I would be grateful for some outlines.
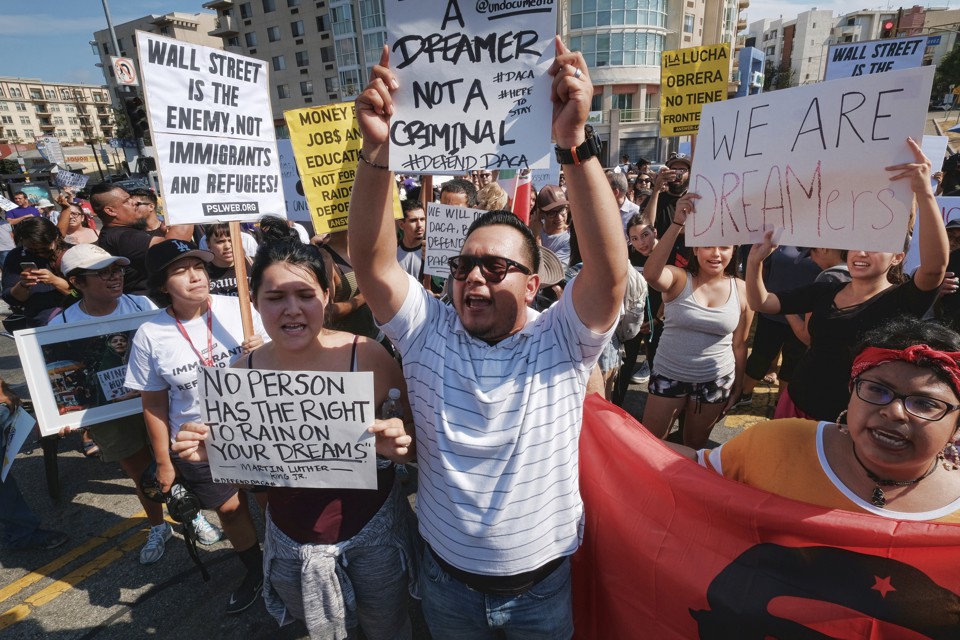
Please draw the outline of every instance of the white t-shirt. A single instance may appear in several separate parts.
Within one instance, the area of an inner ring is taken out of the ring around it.
[[[91,316],[81,309],[79,303],[74,304],[55,316],[48,322],[48,326],[69,323],[98,319],[102,320],[111,317],[133,314],[159,308],[146,296],[124,294],[119,298],[117,308],[111,313],[105,316]]]
[[[172,442],[184,422],[199,421],[201,417],[197,392],[198,366],[203,366],[194,349],[199,350],[205,358],[211,358],[208,348],[207,314],[181,324],[190,338],[190,342],[182,335],[174,318],[164,309],[141,326],[134,338],[125,383],[128,388],[143,391],[169,391],[169,418],[168,425]],[[239,299],[235,297],[212,295],[212,360],[217,367],[227,367],[240,354],[243,337]],[[269,341],[257,310],[252,310],[255,333]]]
[[[579,547],[583,508],[578,487],[578,444],[587,379],[615,325],[602,335],[591,331],[578,317],[571,301],[575,278],[557,304],[541,314],[527,309],[527,323],[519,332],[492,346],[468,334],[454,308],[437,300],[411,277],[408,294],[397,314],[381,327],[403,355],[403,368],[416,427],[419,473],[417,508],[420,532],[435,552],[452,565],[468,572],[487,575],[514,575],[535,569],[556,558],[572,554]]]

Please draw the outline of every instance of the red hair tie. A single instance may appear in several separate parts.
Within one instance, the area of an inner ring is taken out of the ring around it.
[[[947,352],[934,349],[924,344],[917,344],[901,350],[873,347],[867,347],[856,356],[851,372],[851,382],[866,371],[875,367],[889,362],[902,361],[921,366],[928,366],[932,365],[946,372],[949,376],[953,390],[960,398],[960,352]]]

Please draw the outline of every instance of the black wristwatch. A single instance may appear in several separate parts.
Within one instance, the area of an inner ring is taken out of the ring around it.
[[[584,126],[585,140],[581,145],[571,148],[562,148],[559,146],[555,146],[555,153],[557,161],[562,165],[568,165],[572,164],[577,165],[592,157],[601,155],[601,146],[599,138],[590,124]]]

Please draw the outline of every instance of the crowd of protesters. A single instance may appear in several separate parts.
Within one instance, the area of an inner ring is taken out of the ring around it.
[[[578,440],[585,393],[595,390],[622,406],[631,383],[648,383],[642,425],[681,453],[722,474],[809,502],[896,518],[957,521],[960,510],[956,415],[960,405],[960,337],[947,327],[959,326],[950,249],[960,251],[941,218],[931,185],[931,163],[909,139],[913,160],[890,168],[890,179],[908,181],[918,201],[919,268],[903,274],[904,252],[776,246],[772,232],[752,247],[721,246],[686,248],[683,229],[699,198],[688,190],[692,159],[673,153],[659,171],[644,157],[604,171],[584,129],[594,90],[583,58],[559,42],[552,67],[553,137],[560,151],[577,148],[576,161],[563,159],[560,183],[535,189],[519,208],[491,170],[471,172],[422,195],[417,176],[395,176],[387,168],[394,82],[386,50],[356,105],[363,143],[346,231],[314,237],[278,218],[262,220],[256,237],[243,237],[244,256],[233,255],[227,226],[168,226],[156,215],[156,198],[105,184],[89,194],[99,230],[72,199],[63,197],[58,221],[25,204],[9,214],[15,244],[3,264],[3,298],[23,316],[23,326],[63,323],[154,309],[123,357],[128,390],[139,393],[144,411],[132,423],[99,425],[89,430],[105,461],[117,461],[134,482],[153,461],[162,490],[181,477],[217,517],[246,572],[225,610],[237,614],[262,597],[279,624],[304,619],[312,637],[410,638],[409,597],[419,598],[428,627],[435,638],[570,638],[573,632],[569,559],[582,541],[583,508],[578,491]],[[206,457],[196,381],[198,364],[222,363],[245,368],[373,372],[377,406],[399,389],[403,416],[376,421],[377,488],[366,491],[272,488],[256,498],[267,511],[262,551],[243,488],[214,483]],[[426,201],[488,210],[473,223],[446,279],[425,275]],[[754,387],[773,374],[780,383],[777,419],[710,451],[710,431],[732,407],[750,403]],[[65,541],[21,514],[15,522],[0,514],[6,545],[21,548],[57,546]],[[171,533],[158,507],[142,500],[152,526],[140,562],[157,562]],[[245,337],[239,320],[237,259],[250,266],[255,335]],[[417,517],[400,492],[402,465],[417,462]],[[212,545],[222,533],[202,516],[193,526],[200,541]],[[815,477],[810,489],[776,473],[787,467]],[[394,186],[403,191],[402,220],[393,219]],[[23,512],[9,480],[2,497]]]

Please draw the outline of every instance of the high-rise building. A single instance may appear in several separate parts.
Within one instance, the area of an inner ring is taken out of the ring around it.
[[[38,79],[0,77],[0,144],[33,144],[36,138],[46,135],[56,136],[64,145],[71,143],[87,143],[114,136],[115,125],[107,87],[84,84],[44,82]]]
[[[135,32],[139,30],[154,33],[187,42],[218,48],[222,48],[220,39],[207,34],[217,26],[217,14],[200,12],[196,13],[184,13],[174,12],[161,15],[150,15],[114,26],[119,52],[116,51],[109,30],[105,29],[93,33],[94,39],[89,43],[100,60],[97,66],[101,68],[111,95],[111,101],[115,106],[120,107],[117,97],[117,84],[110,56],[128,57],[134,60],[139,76],[140,71],[137,56]]]
[[[349,100],[359,94],[368,81],[370,71],[379,60],[381,49],[387,38],[383,0],[252,0],[241,2],[230,0],[214,0],[203,5],[217,11],[217,27],[209,33],[221,39],[224,49],[262,59],[270,64],[271,96],[276,127],[283,130],[283,112],[290,109]]]

